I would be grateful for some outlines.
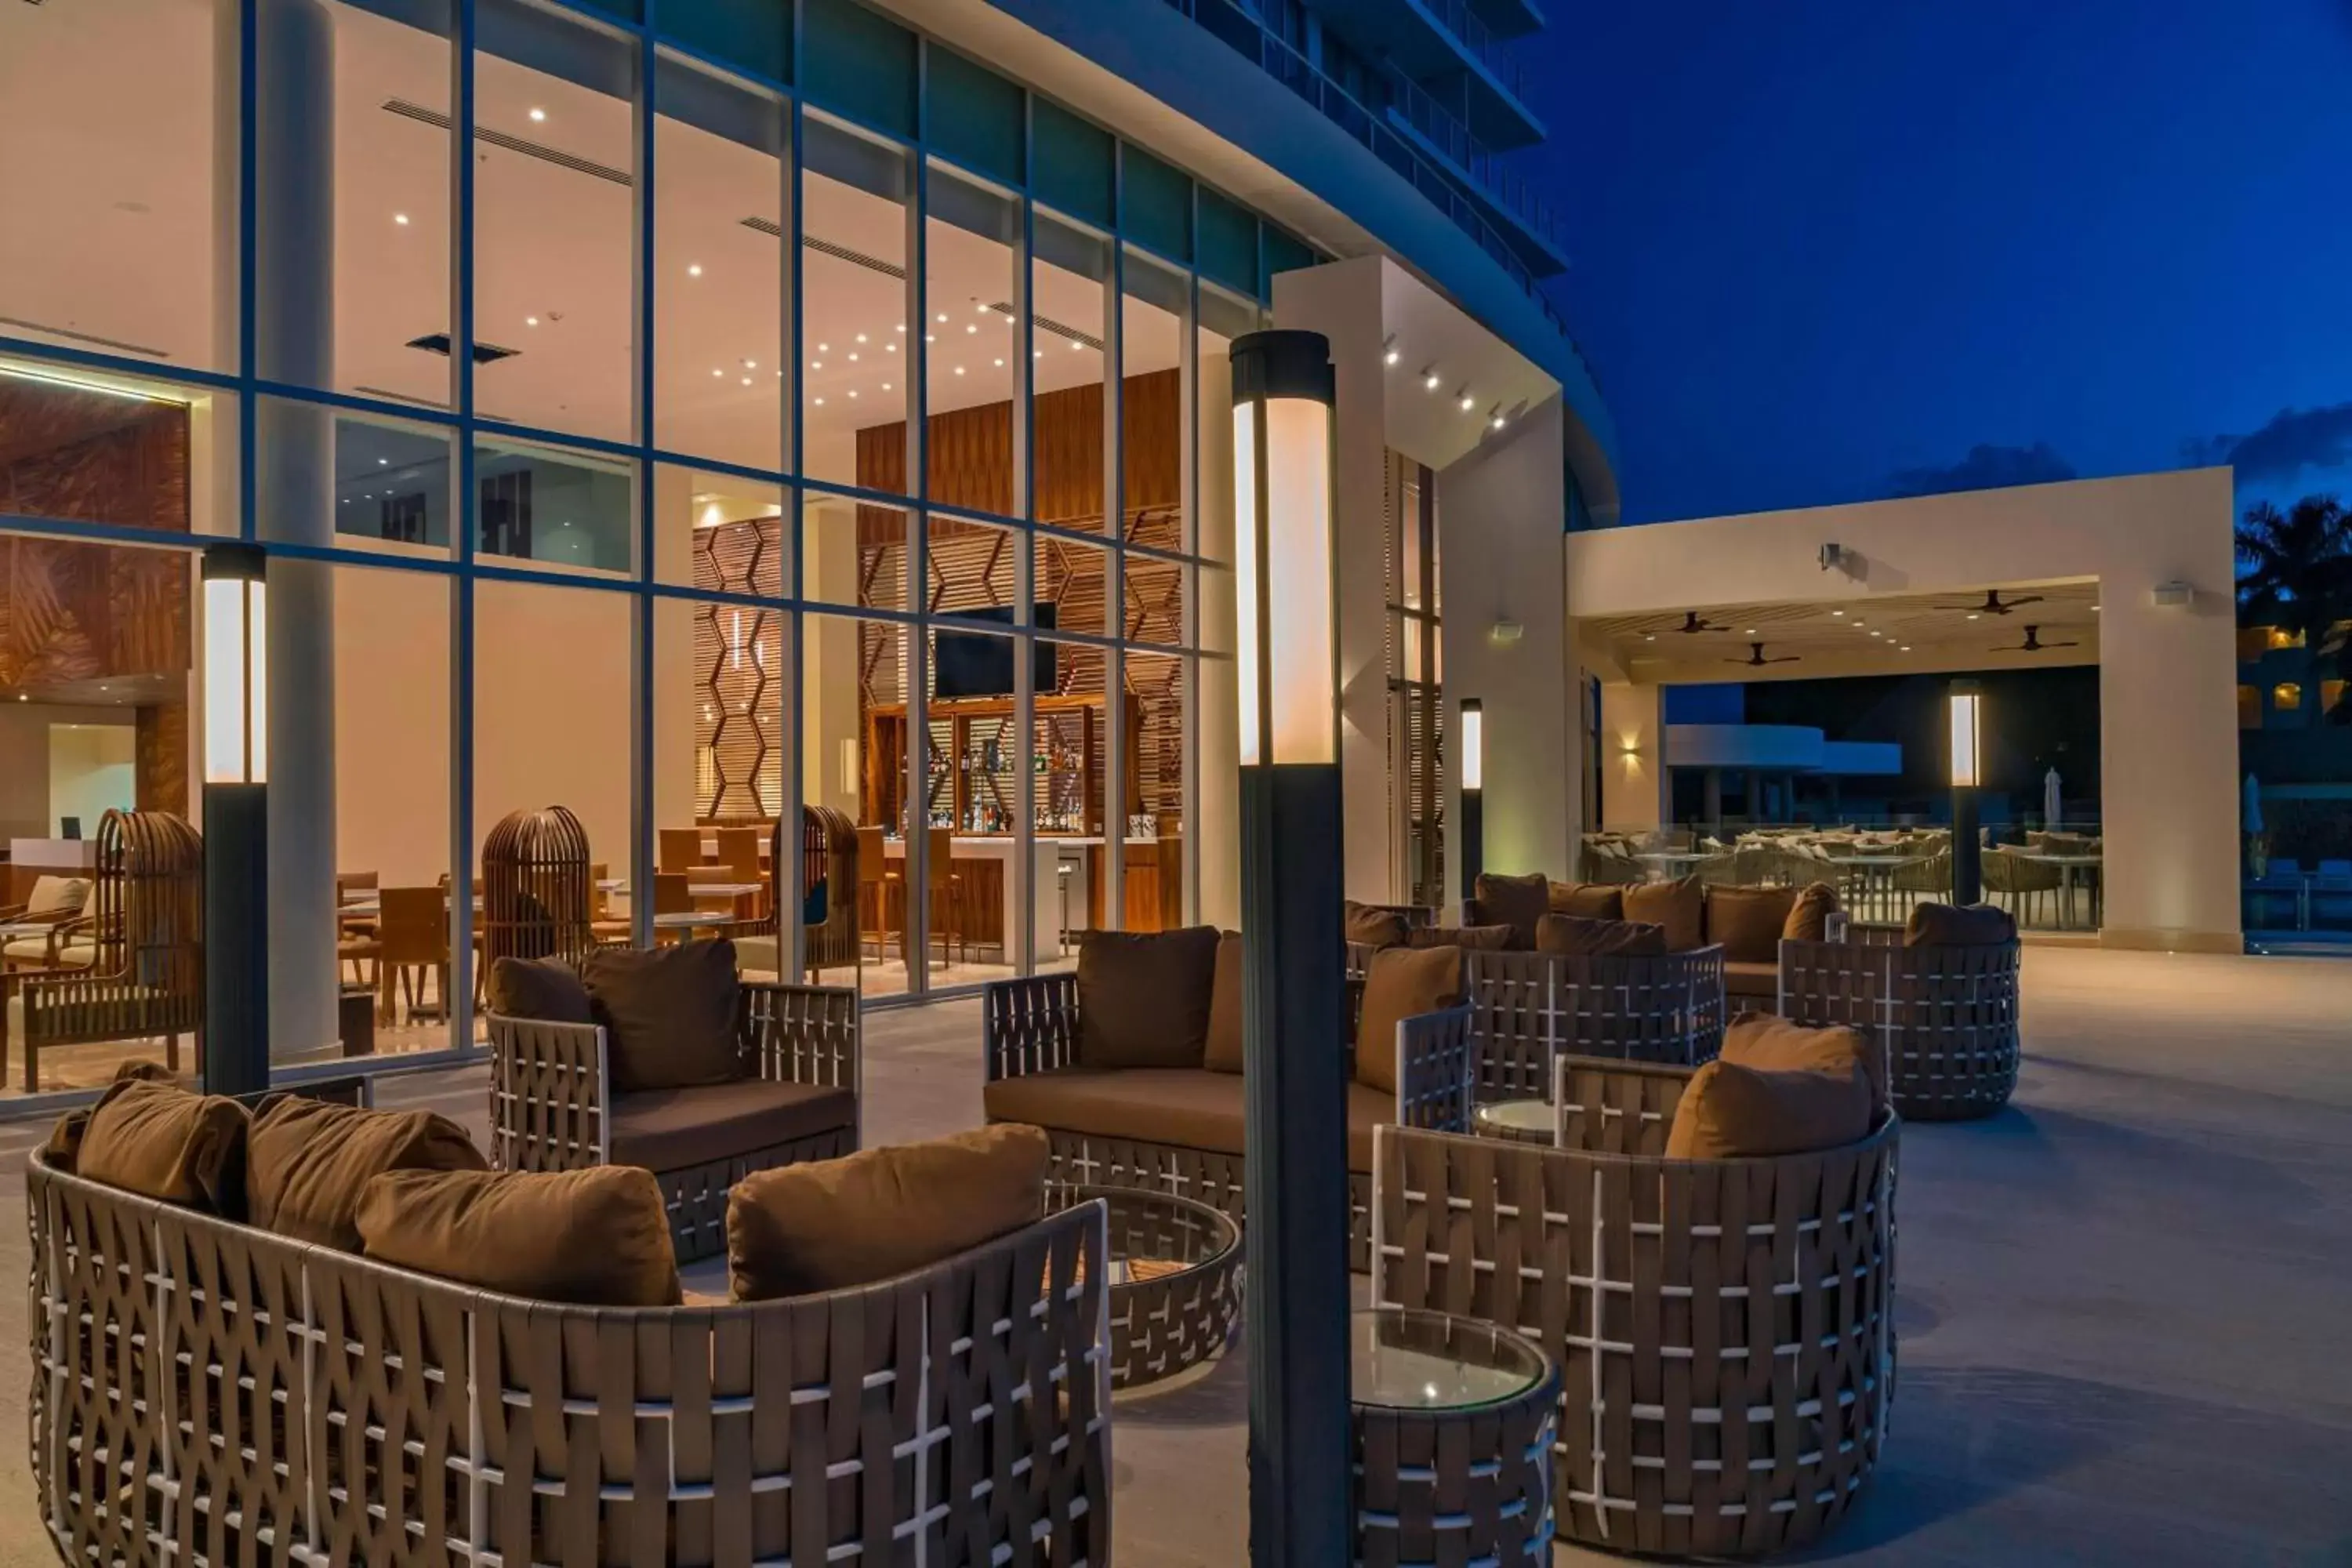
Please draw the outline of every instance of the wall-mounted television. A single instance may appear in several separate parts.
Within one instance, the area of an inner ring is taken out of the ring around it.
[[[933,694],[939,700],[1012,697],[1015,690],[1017,638],[992,634],[938,629],[933,645]],[[1057,689],[1056,645],[1040,640],[1032,643],[1033,691],[1048,695]],[[968,619],[1013,624],[1013,610],[1009,606],[955,611]],[[1034,621],[1039,630],[1052,630],[1056,625],[1055,605],[1042,604],[1035,606]]]

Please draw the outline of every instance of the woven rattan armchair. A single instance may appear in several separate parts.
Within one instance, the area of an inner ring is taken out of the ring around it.
[[[1693,1066],[1712,1058],[1720,1049],[1726,1008],[1723,951],[1718,945],[1659,955],[1577,955],[1498,951],[1465,951],[1464,984],[1472,1007],[1478,1100],[1540,1099],[1550,1093],[1552,1061],[1563,1053]]]
[[[498,1295],[137,1196],[54,1170],[37,1153],[26,1171],[31,1237],[30,1461],[39,1517],[66,1563],[212,1564],[338,1563],[399,1568],[470,1563],[599,1563],[619,1568],[744,1563],[1102,1564],[1110,1555],[1108,1256],[1102,1205],[1081,1205],[928,1268],[872,1285],[763,1303],[644,1309],[584,1308]]]
[[[1049,1142],[1049,1181],[1077,1185],[1129,1186],[1192,1197],[1244,1224],[1242,1074],[1200,1069],[1154,1069],[1134,1080],[1139,1087],[1175,1087],[1174,1075],[1182,1075],[1187,1100],[1209,1108],[1196,1121],[1214,1123],[1214,1148],[1089,1127],[1058,1127],[1033,1114],[1023,1118],[1043,1127]],[[1350,1077],[1349,1102],[1351,1268],[1361,1272],[1369,1258],[1370,1149],[1371,1129],[1380,1121],[1467,1131],[1474,1074],[1469,1007],[1459,1006],[1407,1019],[1399,1026],[1397,1089],[1391,1098],[1352,1080],[1355,1047],[1343,1039]],[[984,1068],[988,1084],[1079,1068],[1079,1003],[1076,975],[1064,973],[992,984],[984,993]],[[1360,984],[1349,983],[1351,1008],[1360,1003]]]
[[[1901,927],[1855,923],[1843,943],[1783,940],[1780,950],[1780,1015],[1805,1025],[1846,1024],[1880,1037],[1889,1066],[1889,1096],[1904,1117],[1918,1121],[1972,1119],[1993,1114],[2009,1101],[2016,1083],[2021,1053],[2019,942],[1962,946],[1905,946]]]
[[[734,1183],[761,1169],[852,1153],[858,1149],[862,1111],[862,1049],[857,994],[848,989],[744,982],[738,1042],[743,1083],[790,1086],[805,1092],[745,1097],[736,1085],[629,1094],[612,1091],[606,1032],[601,1026],[551,1023],[488,1014],[490,1158],[500,1170],[570,1171],[604,1163],[640,1163],[654,1171],[669,1210],[674,1247],[682,1262],[724,1251],[727,1194]]]
[[[1662,1151],[1690,1069],[1563,1058],[1558,1066],[1559,1148],[1399,1128],[1379,1130],[1373,1179],[1373,1302],[1462,1313],[1517,1330],[1550,1354],[1563,1371],[1555,1501],[1561,1537],[1616,1552],[1754,1556],[1817,1540],[1843,1516],[1877,1465],[1896,1370],[1892,1307],[1897,1119],[1890,1113],[1865,1140],[1831,1151],[1764,1159],[1667,1161]]]

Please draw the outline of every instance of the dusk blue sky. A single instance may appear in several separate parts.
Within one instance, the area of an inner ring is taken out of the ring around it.
[[[1643,521],[1862,500],[1920,489],[2137,471],[2237,456],[2241,503],[2331,489],[2352,500],[2352,0],[1546,0],[1550,28],[1524,51],[1550,140],[1538,157],[1567,218],[1574,267],[1556,286],[1618,425],[1625,521]]]

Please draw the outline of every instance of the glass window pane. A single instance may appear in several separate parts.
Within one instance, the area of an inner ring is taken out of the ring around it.
[[[912,360],[908,350],[907,217],[912,171],[906,153],[811,113],[804,118],[802,193],[804,235],[801,271],[803,363],[801,367],[803,469],[814,479],[906,493],[904,430]]]
[[[1112,256],[1108,239],[1039,210],[1033,220],[1033,401],[1034,501],[1035,521],[1097,532],[1104,531],[1104,402],[1107,370],[1105,346]]]
[[[1319,258],[1312,247],[1267,223],[1262,226],[1265,269],[1268,279],[1281,272],[1312,267],[1319,264]]]
[[[789,285],[782,273],[785,103],[768,92],[665,57],[659,64],[656,102],[655,440],[663,448],[768,470],[782,468],[786,380],[783,321]]]
[[[1187,485],[1181,356],[1189,310],[1189,280],[1181,274],[1130,249],[1126,258],[1122,310],[1122,421],[1124,538],[1171,551],[1190,551],[1192,531],[1183,510]]]
[[[656,579],[718,592],[780,597],[786,590],[788,539],[782,526],[786,500],[782,485],[665,465],[655,468]]]
[[[257,502],[260,530],[266,538],[427,557],[446,557],[450,547],[453,438],[449,428],[287,401],[265,400],[258,405]]]
[[[501,441],[479,441],[476,457],[477,551],[482,555],[509,557],[550,566],[618,574],[633,572],[636,528],[634,465],[616,459]]]
[[[1130,144],[1122,147],[1122,234],[1166,256],[1187,261],[1192,258],[1192,182],[1182,172]]]
[[[1189,740],[1189,659],[1130,652],[1124,660],[1127,685],[1135,710],[1137,806],[1127,853],[1125,899],[1127,930],[1173,930],[1188,923],[1188,876],[1185,861],[1184,774]]]
[[[1039,971],[1070,966],[1078,932],[1110,926],[1105,910],[1105,789],[1108,738],[1104,700],[1108,654],[1098,647],[1040,639],[1038,647],[1052,658],[1054,679],[1050,695],[1041,680],[1035,709],[1032,759],[1041,869],[1049,846],[1055,853],[1054,922],[1038,921],[1036,959]]]
[[[1056,629],[1105,637],[1116,635],[1108,619],[1108,549],[1055,535],[1041,534],[1034,539],[1035,595],[1034,625],[1041,629]]]
[[[1020,212],[1016,199],[933,166],[929,183],[929,208],[926,243],[929,367],[926,397],[929,500],[1005,515],[1015,510],[1012,398],[1020,340],[1014,324]]]
[[[1033,192],[1038,200],[1069,213],[1084,221],[1108,228],[1114,222],[1113,204],[1115,144],[1110,133],[1040,97],[1032,101]]]
[[[1203,275],[1252,296],[1259,292],[1256,220],[1250,212],[1202,185],[1196,193],[1200,269]]]
[[[666,598],[656,603],[653,619],[654,723],[655,937],[661,943],[715,934],[733,939],[740,969],[765,977],[791,968],[779,945],[791,932],[779,923],[779,888],[793,889],[790,839],[781,883],[772,861],[772,826],[785,808],[785,779],[792,754],[788,727],[792,690],[790,627],[783,611],[745,605]]]
[[[478,0],[477,129],[475,230],[475,407],[485,417],[614,441],[633,440],[635,99],[638,90],[636,49],[623,37],[520,0]]]
[[[1174,647],[1187,644],[1187,600],[1193,569],[1179,563],[1129,552],[1126,557],[1125,578],[1127,610],[1122,635],[1132,641]]]
[[[929,588],[925,605],[931,614],[955,614],[995,621],[1008,626],[1014,624],[1013,606],[1017,598],[1019,539],[1012,531],[952,517],[932,514],[927,526]]]
[[[216,64],[224,26],[233,27],[236,7],[226,0],[119,0],[104,5],[17,5],[0,12],[0,333],[178,365],[234,371],[238,353],[231,281],[215,275],[236,221],[232,151],[221,145],[223,119],[234,124],[235,77],[224,78]]]
[[[853,0],[802,0],[807,89],[812,98],[866,124],[908,139],[916,135],[917,39],[914,34]]]
[[[657,14],[660,34],[709,58],[777,81],[791,80],[792,8],[768,0],[667,0]]]
[[[937,44],[927,47],[925,78],[929,100],[926,131],[931,147],[970,167],[1018,186],[1024,181],[1024,92],[1017,85]]]

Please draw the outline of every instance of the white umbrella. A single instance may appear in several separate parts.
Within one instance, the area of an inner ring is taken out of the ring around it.
[[[2054,830],[2059,826],[2062,811],[2062,782],[2058,771],[2053,766],[2046,772],[2044,781],[2043,811],[2045,829]]]
[[[2264,830],[2261,802],[2261,793],[2257,778],[2249,771],[2245,775],[2242,789],[2242,805],[2243,831],[2250,835],[2261,835]]]

